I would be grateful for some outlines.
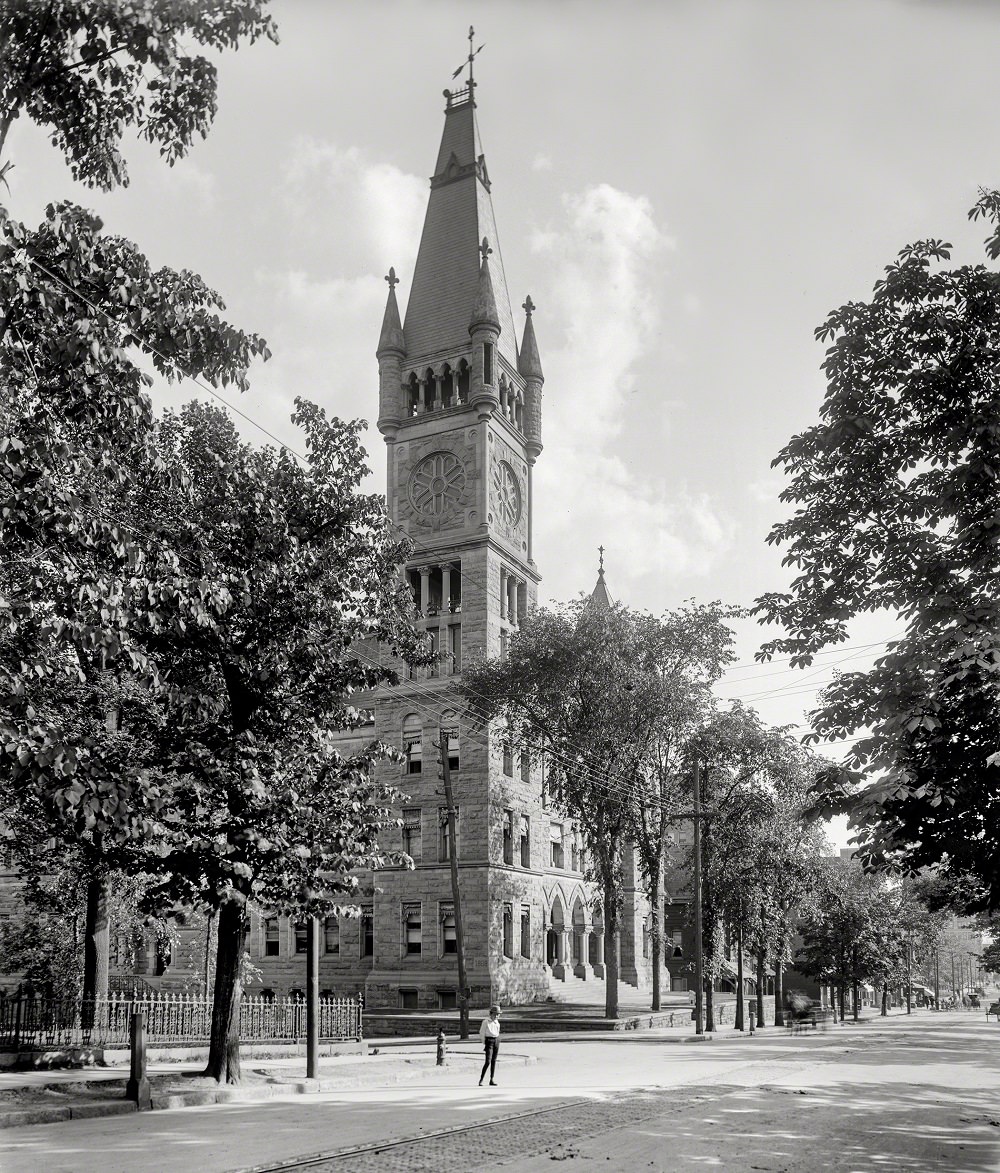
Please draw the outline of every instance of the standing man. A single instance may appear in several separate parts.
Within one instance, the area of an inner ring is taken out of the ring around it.
[[[480,1087],[489,1068],[490,1076],[490,1086],[497,1086],[494,1078],[500,1039],[499,1005],[494,1005],[490,1007],[489,1016],[482,1021],[479,1032],[481,1038],[484,1042],[485,1052],[484,1062],[479,1082]]]

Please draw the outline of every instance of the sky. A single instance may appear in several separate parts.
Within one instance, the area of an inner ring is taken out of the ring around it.
[[[498,223],[498,248],[515,308],[530,294],[545,379],[542,452],[535,475],[535,554],[542,577],[540,599],[567,600],[593,588],[600,544],[613,597],[659,614],[693,598],[748,606],[764,591],[785,589],[792,576],[765,537],[786,508],[777,500],[785,475],[770,463],[790,437],[815,422],[825,388],[814,330],[837,305],[867,296],[885,265],[910,241],[931,236],[953,241],[956,261],[981,261],[984,229],[965,220],[980,188],[1000,184],[995,124],[1000,102],[1000,6],[985,0],[693,0],[497,3],[282,0],[272,6],[282,36],[219,58],[219,112],[209,137],[171,170],[148,145],[126,139],[131,185],[107,195],[77,186],[45,134],[22,119],[9,139],[11,211],[33,224],[51,199],[72,198],[98,211],[109,229],[137,241],[154,263],[196,270],[223,295],[231,322],[266,336],[274,358],[251,371],[251,391],[229,393],[239,409],[283,442],[302,448],[289,417],[295,395],[305,395],[341,417],[375,420],[378,388],[375,353],[391,264],[404,308],[443,122],[443,92],[466,55],[469,23],[476,27],[478,116]],[[818,689],[838,670],[864,669],[899,627],[890,617],[858,621],[848,644],[825,653],[806,671],[753,662],[766,631],[750,620],[737,623],[737,661],[719,691],[802,733]],[[372,421],[366,436],[374,490],[384,488],[385,447]],[[154,389],[160,407],[208,395],[187,384]],[[253,426],[240,423],[246,437],[267,442]]]

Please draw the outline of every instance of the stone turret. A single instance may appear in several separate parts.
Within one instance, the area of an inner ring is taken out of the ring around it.
[[[385,279],[390,286],[376,355],[379,363],[379,413],[377,423],[379,430],[387,439],[394,438],[405,415],[402,387],[402,363],[406,353],[406,345],[395,293],[395,286],[399,281],[392,267]]]
[[[532,319],[535,307],[529,294],[522,307],[525,311],[526,319],[518,360],[518,371],[526,383],[524,432],[529,462],[533,463],[542,450],[541,425],[542,388],[544,381]]]
[[[485,236],[479,249],[482,256],[477,293],[468,327],[472,345],[470,401],[479,412],[481,418],[487,418],[500,404],[498,388],[499,380],[498,345],[501,329],[488,260],[492,250]]]

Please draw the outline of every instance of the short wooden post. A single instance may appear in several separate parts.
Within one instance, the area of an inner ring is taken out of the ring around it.
[[[142,1012],[133,1012],[130,1016],[130,1040],[131,1060],[130,1077],[126,1086],[126,1099],[136,1103],[139,1111],[152,1109],[150,1084],[147,1076],[146,1057],[146,1042],[144,1016]]]

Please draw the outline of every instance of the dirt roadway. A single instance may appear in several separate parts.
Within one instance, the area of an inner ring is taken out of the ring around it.
[[[434,1081],[250,1103],[10,1129],[0,1136],[0,1171],[16,1173],[234,1173],[308,1154],[340,1150],[342,1156],[311,1167],[333,1173],[523,1173],[567,1167],[642,1173],[710,1169],[809,1172],[824,1170],[1000,1170],[1000,1027],[979,1014],[919,1014],[795,1036],[771,1029],[751,1038],[721,1032],[717,1040],[699,1045],[669,1032],[509,1040],[498,1089],[476,1088],[472,1052]],[[534,1063],[515,1065],[514,1052],[530,1052]]]
[[[479,1165],[481,1173],[538,1173],[554,1169],[553,1162],[571,1161],[571,1168],[672,1173],[710,1168],[734,1172],[796,1173],[941,1170],[953,1173],[1000,1170],[1000,1025],[984,1022],[983,1015],[948,1014],[894,1022],[888,1031],[874,1026],[838,1030],[844,1044],[817,1051],[810,1066],[757,1084],[752,1070],[729,1074],[726,1083],[745,1085],[701,1089],[705,1098],[663,1107],[644,1122],[583,1139],[566,1139],[535,1156]]]

